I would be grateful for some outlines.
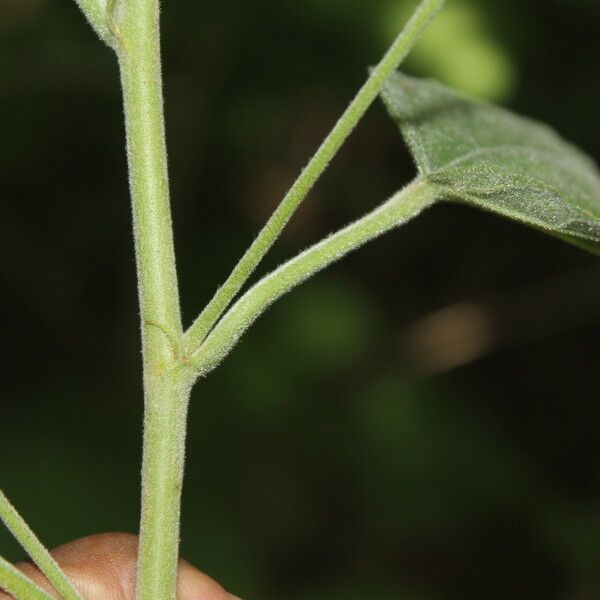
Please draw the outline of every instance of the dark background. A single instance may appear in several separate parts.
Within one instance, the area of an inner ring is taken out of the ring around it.
[[[182,527],[182,554],[246,600],[463,599],[600,599],[600,264],[593,256],[515,224],[459,206],[439,206],[314,278],[263,316],[223,365],[195,389],[192,400]],[[142,403],[135,278],[117,67],[110,51],[97,42],[70,0],[0,0],[0,308],[0,470],[2,487],[46,543],[52,546],[94,532],[137,529]],[[163,10],[165,92],[174,215],[185,321],[189,323],[233,265],[389,43],[414,4],[403,0],[258,0],[165,0]],[[409,72],[428,76],[548,122],[595,157],[600,157],[600,5],[594,0],[452,0],[405,67]],[[412,178],[415,171],[395,127],[378,102],[357,130],[261,268],[263,273],[318,238],[370,209]],[[12,560],[22,556],[15,543],[2,531],[0,552]]]

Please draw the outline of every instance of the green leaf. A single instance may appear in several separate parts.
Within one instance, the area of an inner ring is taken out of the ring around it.
[[[600,253],[600,174],[593,160],[557,135],[551,128],[497,107],[467,98],[434,81],[414,79],[396,72],[386,83],[382,95],[388,111],[397,122],[415,160],[421,176],[437,186],[441,198],[471,204],[535,227],[593,252]]]

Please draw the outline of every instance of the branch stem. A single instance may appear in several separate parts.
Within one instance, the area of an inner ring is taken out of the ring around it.
[[[413,183],[406,187],[380,206],[358,220],[309,248],[262,279],[246,292],[229,310],[207,337],[203,345],[191,359],[198,376],[203,376],[216,367],[235,345],[246,329],[274,302],[286,293],[310,277],[369,241],[417,216],[440,196],[438,189],[424,179],[416,179]]]
[[[0,489],[0,518],[11,533],[49,581],[65,600],[82,600],[81,596],[50,554]]]
[[[375,99],[389,76],[402,62],[418,41],[424,31],[442,7],[445,0],[423,0],[417,10],[379,63],[371,72],[370,76],[298,178],[225,282],[186,333],[185,338],[186,347],[189,353],[196,352],[210,331],[273,244],[295,211],[313,187]]]
[[[52,596],[43,590],[36,584],[15,567],[0,556],[0,588],[6,591],[10,594],[17,600],[53,600]]]
[[[112,11],[114,0],[74,0],[77,4],[87,19],[92,28],[102,40],[110,47],[114,49],[116,42],[114,32],[112,28]]]

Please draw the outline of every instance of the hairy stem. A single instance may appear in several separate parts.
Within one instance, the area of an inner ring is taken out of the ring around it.
[[[110,47],[115,48],[116,43],[115,34],[112,28],[112,9],[115,0],[75,0],[77,4],[86,17],[91,26],[100,38]]]
[[[0,518],[31,559],[65,600],[82,600],[81,596],[50,554],[0,489]]]
[[[206,373],[226,354],[247,326],[274,300],[306,278],[349,251],[418,212],[430,200],[422,185],[411,187],[412,193],[395,198],[376,211],[307,251],[252,288],[213,329],[219,319],[378,94],[384,82],[412,48],[445,0],[423,0],[415,14],[364,85],[225,283],[185,335],[182,330],[169,199],[160,58],[159,0],[76,0],[99,35],[116,50],[119,61],[124,100],[128,157],[142,329],[145,413],[142,477],[142,497],[137,589],[137,600],[175,600],[179,535],[179,524],[187,409],[193,373]]]
[[[378,65],[373,69],[370,76],[291,188],[228,278],[186,333],[186,347],[190,353],[197,351],[207,335],[273,244],[295,211],[320,177],[377,96],[389,75],[397,68],[417,42],[428,25],[443,5],[445,0],[423,0],[415,13]]]
[[[10,594],[17,600],[53,600],[53,597],[28,578],[15,567],[0,556],[0,588],[6,591]]]
[[[128,0],[120,3],[117,25],[118,35],[118,53],[124,99],[128,157],[141,317],[144,375],[145,417],[142,475],[142,497],[137,589],[137,600],[174,600],[178,557],[180,500],[182,487],[186,414],[190,388],[180,369],[173,369],[179,359],[177,348],[182,332],[169,197],[166,148],[163,111],[158,0]]]
[[[244,332],[264,310],[280,297],[313,275],[369,241],[417,216],[425,208],[434,202],[440,195],[436,187],[421,179],[417,179],[382,205],[348,226],[309,248],[262,279],[249,290],[235,303],[209,335],[192,360],[195,369],[201,377],[217,366],[220,361],[228,354]]]
[[[145,381],[145,402],[144,451],[142,471],[142,502],[137,589],[137,600],[175,599],[175,594],[179,541],[180,506],[184,467],[186,427],[190,382],[182,373],[147,377]]]

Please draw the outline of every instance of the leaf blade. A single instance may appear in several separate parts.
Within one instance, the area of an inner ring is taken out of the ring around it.
[[[596,253],[600,253],[600,174],[593,160],[545,125],[494,106],[466,98],[434,81],[415,79],[396,72],[386,83],[382,96],[388,111],[398,124],[422,176],[437,184],[445,199],[467,203],[529,225]]]

